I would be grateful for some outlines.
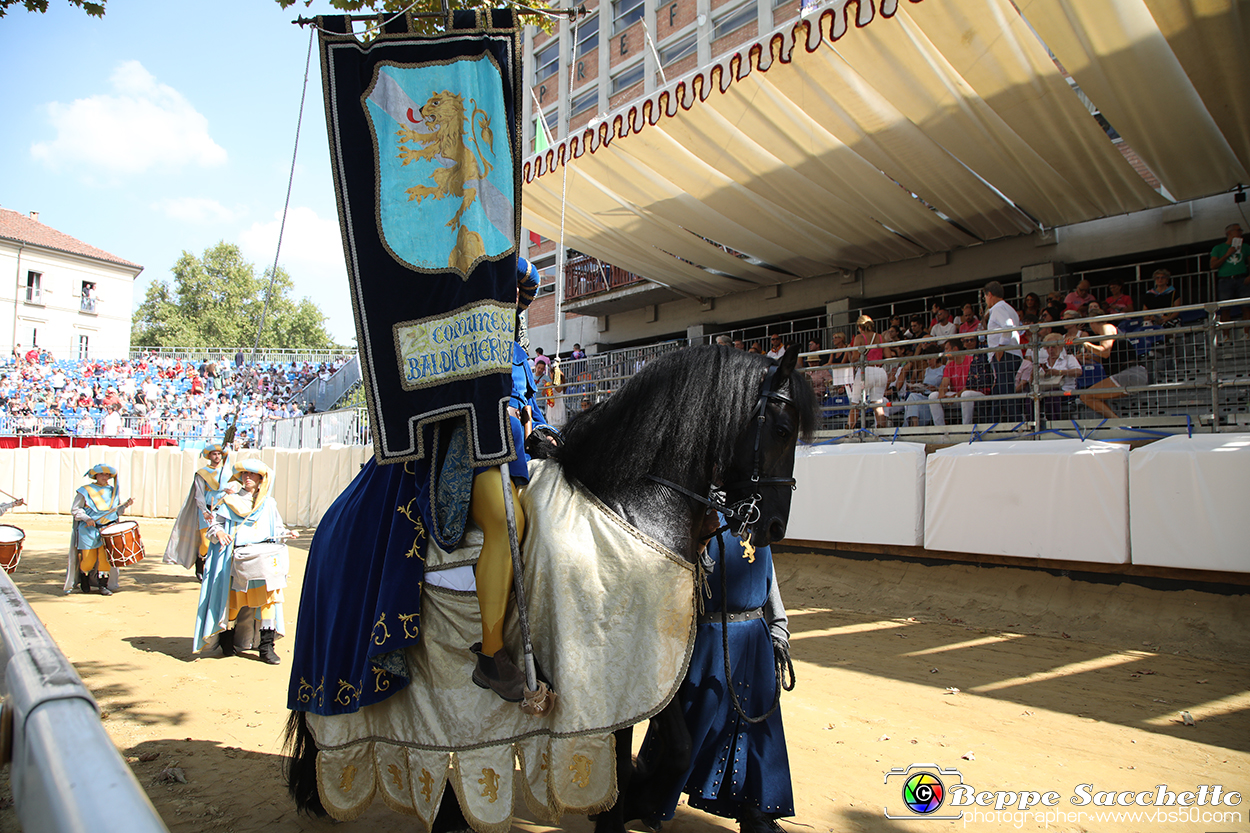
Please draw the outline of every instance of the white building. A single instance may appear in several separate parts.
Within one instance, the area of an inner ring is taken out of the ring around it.
[[[0,342],[10,350],[39,347],[50,351],[55,358],[122,358],[129,354],[134,282],[143,267],[80,241],[40,222],[38,211],[26,215],[0,207]]]

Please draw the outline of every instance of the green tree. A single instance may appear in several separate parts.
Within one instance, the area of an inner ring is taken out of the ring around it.
[[[178,347],[247,348],[255,344],[269,288],[271,269],[258,276],[253,264],[245,259],[236,245],[222,242],[206,250],[201,258],[185,251],[172,268],[173,284],[154,280],[133,318],[131,339],[133,345],[147,347]],[[278,267],[260,341],[261,347],[327,349],[335,346],[325,327],[325,314],[307,298],[295,302],[288,296],[294,284],[288,272]]]
[[[385,0],[330,0],[330,5],[342,11],[373,13],[388,15],[411,9],[412,13],[440,13],[442,9],[442,0]],[[480,0],[449,0],[450,7],[456,9],[488,9],[506,6],[517,6],[532,9],[549,9],[553,6],[546,0]],[[547,15],[522,14],[523,23],[536,25],[548,32],[554,31],[554,19]],[[436,28],[436,18],[417,18],[413,25],[419,31],[430,32]],[[275,0],[283,10],[301,1],[301,0]],[[304,6],[311,6],[314,0],[302,0]]]
[[[48,6],[48,0],[0,0],[0,17],[4,16],[10,7],[20,4],[28,11],[46,13]],[[71,5],[81,7],[89,16],[103,17],[105,13],[105,7],[107,0],[99,0],[99,2],[88,2],[88,0],[67,0]]]

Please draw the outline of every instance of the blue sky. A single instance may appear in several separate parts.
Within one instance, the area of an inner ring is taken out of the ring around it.
[[[291,164],[310,30],[291,25],[296,16],[335,12],[326,1],[282,10],[270,0],[110,0],[104,19],[91,18],[62,0],[52,0],[47,14],[28,13],[18,5],[0,20],[0,206],[23,213],[40,211],[40,222],[144,267],[135,287],[136,306],[153,280],[171,281],[171,268],[184,250],[197,254],[220,240],[237,243],[258,268],[272,265]],[[330,333],[340,343],[353,344],[354,332],[328,153],[318,59],[314,47],[291,200],[280,260],[295,280],[294,297],[309,297],[327,316]]]

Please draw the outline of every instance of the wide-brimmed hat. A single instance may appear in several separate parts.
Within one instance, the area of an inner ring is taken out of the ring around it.
[[[104,463],[100,463],[93,466],[83,476],[93,478],[99,474],[106,474],[110,476],[116,477],[118,471],[112,466]]]

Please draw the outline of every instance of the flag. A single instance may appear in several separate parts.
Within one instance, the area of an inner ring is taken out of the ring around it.
[[[352,34],[346,16],[319,17],[321,57],[331,157],[376,459],[381,464],[427,457],[434,426],[448,421],[467,425],[472,465],[495,465],[515,458],[507,413],[516,322],[516,260],[520,229],[520,27],[512,10],[456,11],[443,33],[410,33],[403,17],[366,44]]]

